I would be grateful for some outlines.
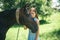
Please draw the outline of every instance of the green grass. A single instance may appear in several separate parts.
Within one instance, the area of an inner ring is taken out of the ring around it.
[[[60,17],[59,19],[60,15],[60,14],[56,14],[58,13],[51,15],[51,17],[47,18],[50,20],[50,24],[45,24],[40,26],[40,34],[41,40],[60,40]]]
[[[59,19],[60,15],[60,14],[54,13],[56,14],[52,14],[49,18],[48,16],[47,21],[49,21],[51,23],[49,24],[40,25],[40,33],[39,38],[40,36],[41,40],[60,40],[60,33],[59,35],[60,29],[59,31],[60,27],[60,17]],[[6,40],[16,40],[18,28],[20,27],[14,27],[13,25],[13,27],[9,29],[6,35]],[[19,33],[18,40],[27,40],[28,38],[28,29],[26,30],[25,31],[23,27],[21,27],[19,31]]]
[[[7,36],[6,40],[16,40],[17,36],[18,28],[20,27],[14,28],[15,27],[11,28],[10,28],[7,33],[6,38]],[[25,30],[23,30],[25,29],[21,27],[19,31],[19,34],[18,39],[21,40],[27,40],[28,30],[29,29]]]

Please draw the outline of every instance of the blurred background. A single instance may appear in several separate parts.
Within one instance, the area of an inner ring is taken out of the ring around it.
[[[32,4],[31,6],[35,6],[38,14],[40,25],[39,24],[40,30],[40,35],[39,36],[41,40],[60,40],[60,0],[0,0],[0,12],[6,10],[14,8],[20,8],[24,6],[26,2],[28,2]],[[17,36],[18,28],[20,29],[19,32],[18,40],[27,40],[28,36],[28,29],[26,30],[25,31],[23,26],[25,25],[16,25],[14,24],[8,31],[6,35],[6,39],[4,40],[16,40]],[[18,26],[18,27],[17,28],[17,26]]]

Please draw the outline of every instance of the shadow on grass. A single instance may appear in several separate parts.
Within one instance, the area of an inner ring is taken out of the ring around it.
[[[54,31],[49,33],[45,33],[41,35],[40,34],[41,40],[45,39],[43,40],[60,40],[60,29],[58,30],[54,30]]]
[[[20,24],[21,25],[17,24],[15,24],[11,27],[17,28],[18,27],[24,27],[24,25]]]
[[[50,23],[45,20],[41,20],[38,22],[42,25],[44,24],[48,24]]]
[[[56,30],[52,32],[53,33],[51,34],[56,36],[58,40],[60,40],[60,29],[58,30]]]

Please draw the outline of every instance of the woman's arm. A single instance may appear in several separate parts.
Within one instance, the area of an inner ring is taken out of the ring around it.
[[[36,40],[38,40],[39,34],[39,20],[36,21],[36,22],[38,26],[38,31],[36,33]]]

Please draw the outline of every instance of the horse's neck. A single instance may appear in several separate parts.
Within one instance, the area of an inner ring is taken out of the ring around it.
[[[0,15],[0,22],[3,23],[8,24],[9,23],[10,24],[16,21],[15,13],[16,9],[10,9],[12,10],[3,11]]]

